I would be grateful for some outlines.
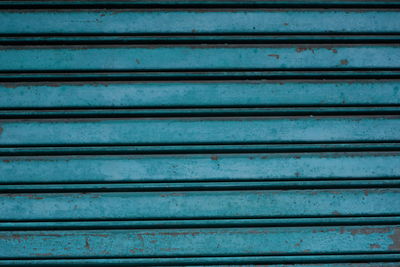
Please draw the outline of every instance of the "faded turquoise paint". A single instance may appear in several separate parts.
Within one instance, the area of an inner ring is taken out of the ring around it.
[[[384,141],[388,142],[399,141],[400,121],[400,116],[348,116],[344,117],[248,117],[208,118],[131,119],[87,119],[25,120],[21,121],[5,120],[0,121],[2,132],[0,139],[0,145],[66,145],[77,144],[81,145],[102,144],[180,144],[257,143],[280,143],[285,142],[289,143],[310,142],[355,142]]]
[[[356,226],[348,226],[344,227],[318,227],[274,228],[221,228],[202,229],[138,230],[63,231],[54,231],[32,232],[28,231],[14,232],[8,232],[1,235],[0,244],[0,257],[29,258],[62,257],[66,254],[70,257],[90,257],[105,254],[109,257],[172,256],[200,256],[204,255],[217,256],[239,256],[245,254],[255,255],[288,254],[297,254],[306,252],[313,253],[357,253],[361,251],[370,252],[398,252],[397,242],[392,238],[400,232],[400,226],[371,226],[367,228]],[[6,247],[8,252],[4,253]]]
[[[400,264],[400,44],[400,1],[305,0],[197,0],[41,1],[0,1],[0,194],[0,265],[13,266],[38,265],[89,266],[219,265],[260,264],[331,267],[345,266],[394,267]]]
[[[0,83],[0,108],[72,108],[82,107],[86,108],[107,107],[160,107],[243,106],[303,106],[312,105],[316,106],[333,105],[339,106],[344,105],[400,105],[400,81],[394,81],[301,81],[279,80],[281,81],[225,82],[122,82],[90,83],[68,82],[48,83]],[[109,114],[115,111],[106,110]],[[218,108],[211,112],[218,112]],[[103,112],[99,109],[96,113]],[[151,112],[157,112],[154,108]]]
[[[199,265],[214,267],[223,265],[238,266],[257,266],[268,263],[268,267],[398,267],[398,262],[385,262],[388,261],[397,261],[399,258],[397,254],[387,254],[381,255],[377,254],[367,255],[355,255],[341,255],[293,256],[285,256],[285,262],[289,264],[275,264],[283,257],[271,256],[253,256],[213,257],[193,257],[173,258],[169,257],[149,258],[141,258],[87,259],[51,259],[29,260],[4,260],[0,262],[1,266],[25,266],[28,264],[36,266],[54,266],[57,264],[71,266],[93,266],[98,265],[125,266],[138,266],[171,265],[188,266]],[[352,262],[364,262],[362,263],[325,263],[321,264],[311,263],[297,263],[299,262],[329,262],[336,261],[341,262],[345,260]],[[375,262],[365,262],[371,260]]]
[[[200,10],[143,10],[134,11],[126,10],[100,10],[91,11],[81,10],[62,10],[42,11],[38,10],[22,11],[5,10],[0,12],[0,22],[3,34],[135,34],[149,34],[214,33],[316,33],[398,33],[400,28],[400,15],[398,11],[382,10],[366,10],[361,12],[352,10],[278,10],[211,10],[207,12]]]
[[[21,157],[1,157],[0,168],[3,183],[63,183],[74,182],[78,183],[89,182],[140,182],[161,181],[165,182],[176,181],[220,181],[257,180],[261,181],[280,180],[295,180],[304,179],[313,180],[361,178],[400,178],[400,157],[399,152],[354,152],[352,153],[293,153],[271,154],[248,154],[226,155],[222,154],[196,155],[179,155],[91,156]]]
[[[56,47],[46,46],[26,47],[4,46],[0,53],[0,71],[88,71],[92,70],[105,71],[111,70],[115,71],[132,70],[196,70],[207,69],[211,70],[226,69],[265,69],[320,68],[400,68],[400,45],[394,45],[266,45],[204,45],[182,46],[157,46],[108,46],[96,47],[78,46]]]
[[[101,192],[93,193],[73,193],[53,194],[49,193],[9,194],[0,194],[0,202],[1,210],[0,217],[1,221],[49,221],[100,220],[183,219],[244,218],[297,217],[367,216],[387,216],[400,214],[400,189],[367,189],[363,190],[355,189],[318,189],[312,190],[251,190],[215,191],[127,192],[105,193]]]
[[[10,6],[15,7],[17,6],[21,8],[40,5],[55,8],[61,6],[81,7],[82,6],[96,7],[101,6],[120,6],[124,7],[145,6],[166,6],[164,5],[181,7],[182,5],[205,6],[227,6],[229,7],[237,5],[245,6],[252,5],[262,5],[284,7],[289,6],[293,6],[297,7],[302,6],[314,6],[330,7],[334,6],[345,7],[351,6],[349,7],[359,6],[357,7],[374,6],[380,7],[389,6],[397,6],[399,1],[393,0],[330,0],[310,0],[306,1],[302,0],[251,0],[175,0],[116,0],[112,1],[102,0],[30,0],[29,2],[25,0],[4,0],[0,2],[0,6]]]

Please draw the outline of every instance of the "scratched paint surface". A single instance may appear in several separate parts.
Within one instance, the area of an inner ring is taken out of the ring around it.
[[[111,257],[138,256],[164,256],[173,255],[182,256],[189,255],[196,256],[205,254],[222,256],[250,254],[254,255],[303,253],[356,252],[362,251],[389,252],[399,252],[399,236],[400,230],[399,226],[379,227],[375,226],[365,227],[348,227],[262,228],[193,229],[179,230],[146,230],[82,231],[16,232],[9,232],[5,234],[0,234],[0,246],[7,247],[12,251],[0,255],[0,257],[80,257],[100,255],[106,255]]]
[[[248,0],[117,0],[27,1],[11,0],[0,2],[0,266],[227,266],[322,267],[394,267],[400,265],[400,1],[318,0]]]
[[[113,82],[81,83],[77,82],[39,83],[0,83],[0,105],[5,108],[37,108],[104,107],[146,107],[157,106],[161,107],[214,106],[266,106],[343,105],[358,105],[399,104],[400,98],[400,83],[396,81],[370,81],[366,82],[342,81],[317,82],[313,81],[296,81],[284,81],[222,82],[127,82],[121,83]]]
[[[306,179],[310,180],[329,179],[366,178],[370,179],[395,178],[400,177],[400,171],[398,167],[400,163],[400,156],[398,152],[383,152],[365,153],[303,153],[291,154],[285,153],[263,154],[182,155],[105,156],[79,156],[35,157],[1,157],[0,169],[4,183],[30,183],[73,182],[77,183],[88,182],[108,182],[191,181],[221,181],[225,180],[236,181],[257,180],[262,181]]]
[[[185,69],[189,70],[244,69],[267,69],[316,68],[400,68],[400,46],[394,45],[345,45],[341,46],[323,45],[230,45],[156,46],[102,46],[98,47],[66,46],[55,47],[50,46],[22,47],[5,46],[0,52],[0,71],[24,71],[28,72],[33,70],[48,71],[71,71],[112,70],[116,71],[131,70],[178,70]]]
[[[0,22],[4,25],[3,32],[10,34],[28,34],[36,33],[61,34],[82,33],[86,34],[107,33],[160,33],[281,33],[306,32],[310,33],[355,32],[368,32],[381,33],[398,31],[400,24],[400,14],[395,11],[368,11],[360,12],[354,11],[350,12],[333,10],[321,10],[287,11],[279,10],[248,10],[232,12],[221,10],[205,12],[193,10],[183,11],[160,10],[146,11],[123,11],[119,10],[101,11],[72,11],[64,10],[58,11],[0,12]],[[50,19],[55,23],[47,23]]]
[[[171,219],[194,218],[244,218],[333,216],[390,215],[400,213],[400,189],[370,189],[358,190],[352,189],[326,190],[303,190],[237,191],[230,191],[168,192],[92,193],[38,194],[14,194],[0,195],[0,204],[2,208],[0,220],[5,221],[10,220],[14,221],[49,220],[86,220],[129,219]]]

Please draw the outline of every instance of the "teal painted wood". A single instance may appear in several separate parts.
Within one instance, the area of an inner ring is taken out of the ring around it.
[[[271,256],[235,257],[197,257],[175,258],[136,258],[92,259],[67,259],[59,260],[55,259],[23,260],[0,260],[0,265],[5,266],[26,266],[27,264],[37,266],[53,266],[57,264],[61,265],[80,266],[92,266],[96,264],[99,266],[107,266],[108,263],[112,266],[143,266],[166,265],[192,266],[201,264],[203,266],[221,266],[216,264],[223,264],[231,266],[259,266],[268,262],[268,267],[397,267],[399,262],[384,262],[379,260],[390,260],[395,261],[399,258],[394,254],[386,254],[382,255],[376,254],[370,255],[342,255],[339,257],[336,255],[298,256],[285,256],[283,261],[288,264],[275,264],[279,261],[282,261],[282,257]],[[314,262],[331,262],[335,261],[338,263],[316,263]],[[308,260],[314,263],[299,263]]]
[[[80,145],[105,144],[187,144],[260,143],[280,143],[285,142],[289,143],[310,142],[355,142],[384,141],[388,142],[399,141],[400,116],[358,116],[336,117],[314,117],[254,117],[200,118],[120,119],[92,119],[24,120],[20,121],[8,120],[1,120],[0,125],[2,132],[0,136],[0,145],[62,145],[73,144]]]
[[[138,192],[96,193],[73,193],[53,194],[49,193],[13,194],[0,194],[0,221],[68,221],[85,220],[170,219],[189,219],[200,218],[204,219],[223,218],[256,218],[289,217],[359,216],[398,216],[400,212],[400,189],[360,189],[286,190],[208,191]]]
[[[62,266],[247,265],[270,264],[274,266],[367,266],[371,267],[398,266],[400,262],[400,135],[399,71],[400,67],[400,1],[314,0],[275,1],[271,0],[202,0],[40,1],[0,1],[0,261],[0,265],[13,266],[38,265]]]
[[[103,10],[31,10],[22,12],[18,10],[8,10],[0,11],[0,22],[3,26],[1,30],[2,34],[33,34],[37,35],[50,34],[141,34],[212,33],[341,33],[399,33],[400,25],[400,13],[395,10],[365,10],[361,12],[350,10],[279,10],[253,10],[209,10],[205,12],[201,10],[136,10]]]
[[[306,179],[313,180],[363,178],[388,179],[400,177],[400,162],[399,152],[359,152],[357,153],[319,153],[247,154],[229,155],[219,154],[197,155],[161,155],[127,156],[96,156],[14,157],[2,157],[0,163],[0,170],[2,174],[2,183],[74,183],[95,182],[99,183],[110,182],[150,182],[160,181],[164,182],[179,181],[227,181],[250,180],[266,181],[273,180],[291,180]]]
[[[298,7],[307,7],[312,6],[333,7],[337,6],[342,7],[352,7],[356,6],[363,7],[378,6],[376,7],[394,6],[398,6],[399,2],[396,0],[344,0],[311,0],[307,1],[301,0],[287,0],[283,1],[269,0],[200,0],[122,0],[115,1],[105,0],[55,0],[57,1],[41,0],[36,1],[32,0],[28,1],[22,0],[4,0],[0,2],[0,6],[11,7],[18,7],[20,8],[41,5],[55,8],[59,6],[78,7],[86,6],[91,7],[96,7],[119,6],[124,7],[147,6],[159,6],[157,5],[174,7],[189,6],[207,6],[205,7],[214,6],[262,6],[289,7],[293,6]]]
[[[341,69],[356,68],[400,68],[400,46],[396,45],[288,45],[219,45],[175,46],[101,46],[97,47],[77,46],[57,47],[45,46],[27,47],[3,46],[0,52],[0,71],[88,71],[95,70],[99,71],[110,70],[118,71],[135,70],[207,70],[230,69],[234,70],[247,69],[280,69],[303,68],[337,68]]]
[[[216,228],[205,229],[133,230],[83,231],[19,231],[2,233],[0,241],[0,258],[56,258],[89,257],[100,255],[105,255],[109,257],[172,256],[200,256],[204,255],[217,256],[266,255],[312,253],[348,253],[399,252],[397,236],[400,230],[400,226],[376,226],[362,227],[358,226],[336,227],[329,227],[245,228],[228,228],[224,229]],[[8,249],[6,254],[4,248]]]
[[[167,258],[132,258],[102,259],[70,259],[56,260],[52,259],[42,260],[0,260],[0,265],[5,266],[24,266],[28,265],[39,266],[53,266],[57,264],[61,265],[76,266],[94,266],[92,265],[103,266],[112,265],[119,266],[145,266],[164,265],[172,264],[182,266],[190,266],[202,264],[204,266],[221,266],[216,264],[229,264],[229,266],[259,266],[268,262],[268,267],[397,267],[399,262],[381,262],[378,260],[398,260],[395,254],[375,255],[343,255],[339,257],[335,255],[311,256],[284,256],[284,262],[297,262],[306,260],[310,260],[316,262],[325,262],[335,260],[340,263],[317,263],[305,264],[299,263],[279,264],[275,264],[278,260],[282,261],[282,257],[268,256],[240,257],[207,257]],[[343,259],[351,261],[343,264]],[[365,262],[373,260],[375,262]]]
[[[278,81],[262,81],[190,82],[186,81],[178,82],[67,82],[41,83],[0,83],[0,108],[85,108],[112,107],[116,108],[131,107],[195,107],[214,106],[218,107],[229,106],[304,106],[311,105],[318,106],[333,105],[337,106],[348,105],[400,105],[400,82],[396,80],[378,81],[347,80],[339,81],[302,81],[280,80]],[[108,114],[119,111],[102,110],[86,111],[97,114]],[[157,113],[156,109],[147,112]],[[180,109],[169,112],[182,112]],[[208,113],[215,113],[219,110],[213,110]]]

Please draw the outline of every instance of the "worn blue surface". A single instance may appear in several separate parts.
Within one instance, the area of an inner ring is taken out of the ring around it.
[[[62,108],[81,107],[85,108],[108,107],[161,107],[248,106],[263,106],[334,105],[338,106],[345,105],[400,105],[400,81],[362,81],[358,82],[350,81],[301,81],[281,80],[279,81],[217,82],[96,82],[89,83],[77,82],[19,83],[0,83],[0,106],[4,108]],[[212,112],[218,112],[217,108]]]
[[[0,266],[117,266],[256,265],[308,267],[394,267],[400,264],[400,1],[305,0],[210,0],[28,1],[0,1]]]
[[[385,10],[386,11],[366,10],[361,12],[354,10],[282,10],[224,10],[211,10],[207,12],[200,10],[140,10],[136,11],[122,10],[99,10],[88,11],[84,10],[34,11],[0,11],[0,22],[3,26],[2,32],[6,34],[72,34],[76,33],[83,34],[158,34],[195,33],[323,33],[390,33],[397,32],[400,27],[400,16],[397,11]]]
[[[72,119],[24,120],[20,121],[4,120],[0,121],[1,132],[0,139],[0,145],[82,145],[131,144],[203,144],[234,143],[270,143],[329,142],[352,142],[399,141],[400,116],[358,116],[336,117],[251,117],[203,118],[154,118],[149,119],[145,118],[91,119]]]
[[[85,71],[96,70],[101,71],[146,70],[202,70],[207,69],[211,70],[226,69],[279,69],[302,68],[338,68],[342,69],[363,68],[400,68],[400,45],[395,44],[391,45],[263,45],[208,45],[176,46],[112,46],[88,47],[84,46],[56,47],[46,46],[26,47],[4,46],[0,53],[0,71]]]
[[[241,154],[233,155],[219,154],[197,155],[176,155],[90,156],[16,157],[1,157],[0,168],[3,183],[30,183],[73,182],[77,183],[88,182],[108,182],[191,181],[222,181],[255,180],[262,181],[307,179],[312,180],[328,179],[365,178],[371,179],[400,178],[400,157],[399,152],[376,152],[372,153],[360,152],[356,153],[300,153],[268,154]]]

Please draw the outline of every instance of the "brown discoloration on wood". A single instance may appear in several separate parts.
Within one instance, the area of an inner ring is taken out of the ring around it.
[[[390,227],[386,227],[378,228],[380,227],[375,228],[367,227],[359,227],[361,228],[351,229],[350,232],[352,235],[356,235],[361,234],[366,235],[380,233],[388,233],[391,231]]]
[[[348,65],[348,60],[344,59],[342,60],[340,60],[340,64],[343,65]]]
[[[333,48],[326,48],[330,51],[331,51],[336,54],[337,53],[337,49]]]
[[[391,235],[389,235],[389,238],[394,242],[389,247],[390,250],[400,251],[400,228],[397,228],[393,231],[395,232]]]
[[[88,239],[86,236],[85,241],[85,248],[89,250],[90,248],[90,244]]]
[[[210,157],[212,158],[210,159],[214,160],[218,160],[218,156],[214,155]]]
[[[183,193],[179,193],[173,192],[175,193],[164,193],[159,195],[162,197],[171,197],[180,196],[184,196],[187,194]]]
[[[277,54],[270,54],[267,56],[274,57],[277,59],[278,59],[281,57]]]
[[[34,256],[53,256],[53,254],[51,253],[35,253]]]
[[[375,249],[373,248],[378,248],[382,247],[378,244],[370,244],[370,248]]]
[[[299,53],[309,50],[314,54],[315,53],[314,48],[301,47],[297,47],[299,48],[296,48],[296,52]]]
[[[3,130],[3,129],[4,128],[0,127],[0,136],[2,134]]]

